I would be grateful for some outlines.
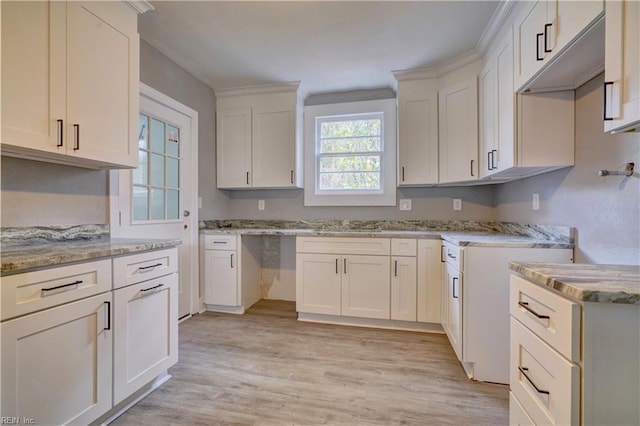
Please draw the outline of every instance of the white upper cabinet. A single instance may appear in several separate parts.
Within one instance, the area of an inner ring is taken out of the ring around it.
[[[480,117],[479,147],[480,151],[480,178],[502,182],[526,177],[574,164],[574,91],[564,91],[516,95],[514,91],[513,68],[514,70],[513,41],[511,28],[507,28],[506,32],[491,47],[485,61],[485,66],[479,77]]]
[[[439,183],[451,183],[478,180],[478,111],[477,78],[474,76],[451,86],[440,89],[439,94]]]
[[[301,134],[302,104],[298,97],[298,83],[287,84],[250,88],[222,90],[216,91],[217,101],[217,187],[224,189],[276,188],[302,188],[302,139]]]
[[[578,87],[602,71],[603,35],[602,17],[604,9],[604,1],[541,0],[537,2],[521,2],[521,7],[513,23],[516,59],[515,66],[515,88],[520,92],[527,90],[558,90]]]
[[[6,2],[2,9],[2,151],[3,155],[95,168],[120,168],[137,167],[137,138],[139,99],[139,42],[136,12],[124,3],[118,2]]]
[[[427,79],[407,80],[398,81],[398,182],[398,186],[416,186],[433,185],[438,183],[438,81],[436,77]]]
[[[604,104],[604,128],[605,132],[621,131],[637,127],[640,121],[640,3],[636,1],[607,1],[606,6],[606,34]]]

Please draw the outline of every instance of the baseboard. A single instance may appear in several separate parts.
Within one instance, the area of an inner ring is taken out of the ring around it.
[[[237,314],[241,315],[245,313],[245,310],[243,306],[230,306],[218,305],[206,304],[206,310],[215,312],[228,313]]]
[[[412,331],[443,334],[444,332],[440,324],[432,323],[426,323],[406,321],[361,318],[329,315],[320,314],[304,313],[298,312],[298,321],[354,326],[361,327],[387,329],[407,331]]]

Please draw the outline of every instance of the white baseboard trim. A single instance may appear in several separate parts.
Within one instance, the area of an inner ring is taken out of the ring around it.
[[[298,321],[322,323],[372,328],[390,329],[395,330],[423,332],[441,334],[445,334],[440,324],[432,323],[425,323],[405,321],[376,319],[362,318],[339,316],[320,314],[306,313],[298,312]]]
[[[205,304],[206,310],[215,312],[228,313],[237,314],[241,315],[245,313],[245,310],[243,306],[229,306],[219,305]]]

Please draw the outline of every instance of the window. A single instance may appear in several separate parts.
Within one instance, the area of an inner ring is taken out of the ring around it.
[[[145,114],[140,114],[139,133],[139,167],[133,171],[133,190],[132,216],[134,221],[154,221],[175,220],[179,219],[179,212],[180,184],[179,180],[180,158],[180,128]]]
[[[310,106],[305,107],[305,206],[360,206],[395,205],[396,120],[395,99]]]

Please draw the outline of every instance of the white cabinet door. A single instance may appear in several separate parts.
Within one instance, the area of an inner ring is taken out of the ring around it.
[[[441,323],[441,291],[442,285],[441,240],[418,240],[417,263],[417,322]]]
[[[439,164],[440,170],[439,183],[446,183],[468,181],[478,179],[478,113],[477,78],[472,78],[454,86],[439,90]]]
[[[109,292],[5,322],[0,325],[2,344],[2,400],[0,408],[3,416],[15,416],[32,418],[39,424],[88,424],[112,408],[112,330],[111,293]]]
[[[547,1],[541,0],[536,3],[526,10],[522,15],[514,24],[515,38],[518,52],[515,70],[515,74],[516,88],[521,88],[541,67],[546,55],[550,52],[545,52],[544,45],[544,40],[545,36],[544,31],[547,18]]]
[[[65,2],[42,2],[3,2],[2,7],[2,140],[3,150],[11,146],[22,147],[44,152],[56,152],[65,153],[63,135],[66,116],[65,103],[66,92],[65,67],[66,46],[64,25],[66,12]]]
[[[217,131],[216,135],[217,169],[217,188],[246,188],[251,187],[251,138],[252,132],[251,128],[252,118],[251,108],[241,108],[239,109],[221,110],[217,111]]]
[[[621,130],[638,123],[640,119],[640,3],[636,1],[606,1],[606,37],[605,60],[604,128],[605,132]]]
[[[390,319],[390,260],[388,256],[352,256],[343,256],[342,285],[342,315],[358,317],[384,319]]]
[[[67,154],[98,161],[137,167],[137,138],[139,103],[139,41],[135,21],[137,17],[123,3],[67,2],[67,46],[66,67],[67,107],[66,138]],[[120,24],[132,19],[134,23],[127,27]]]
[[[417,265],[415,257],[407,257],[395,256],[391,258],[392,263],[391,286],[391,311],[390,315],[392,320],[416,321],[417,313]]]
[[[481,178],[490,175],[495,167],[491,157],[495,156],[497,141],[497,133],[496,129],[497,115],[497,91],[496,66],[495,61],[491,58],[480,73],[479,78],[479,146],[480,157],[479,160],[480,165],[479,170],[479,174]]]
[[[227,306],[240,306],[240,301],[238,286],[238,266],[237,251],[211,250],[205,250],[205,276],[204,303],[209,304]]]
[[[509,169],[515,165],[516,141],[515,127],[516,117],[514,85],[514,64],[513,35],[512,31],[508,31],[507,35],[498,42],[495,60],[496,104],[495,109],[496,113],[495,130],[496,142],[493,150],[490,154],[492,173]]]
[[[137,32],[137,16],[128,6],[120,2],[16,2],[3,8],[3,62],[3,152],[13,156],[100,167],[137,167],[137,122],[139,99],[139,40]]]
[[[252,111],[253,115],[252,135],[252,149],[253,187],[259,188],[294,187],[295,172],[295,108],[254,107]]]
[[[301,312],[334,315],[341,315],[341,309],[342,258],[338,255],[300,253],[296,254],[296,311]]]
[[[403,186],[432,185],[438,183],[438,102],[437,79],[398,81],[398,185]]]
[[[114,292],[114,386],[113,390],[114,404],[117,404],[146,384],[177,362],[178,354],[178,274],[172,274],[119,289]]]
[[[454,350],[459,360],[463,359],[462,310],[463,289],[462,276],[455,268],[447,264],[446,272],[447,278],[447,321],[445,331]]]

